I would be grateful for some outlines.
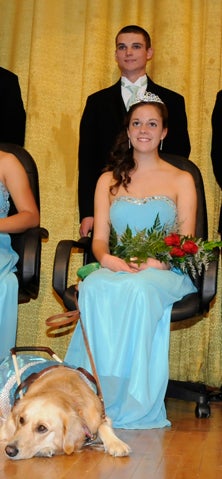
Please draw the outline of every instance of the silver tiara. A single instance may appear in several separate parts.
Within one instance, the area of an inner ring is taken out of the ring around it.
[[[144,102],[146,103],[150,103],[155,102],[164,104],[162,103],[164,103],[160,98],[159,96],[154,94],[155,93],[147,92],[147,91],[143,94],[138,94],[133,102],[130,106],[134,105],[138,103]]]

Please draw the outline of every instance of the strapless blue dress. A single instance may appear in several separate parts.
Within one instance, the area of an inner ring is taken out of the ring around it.
[[[158,428],[171,425],[166,415],[164,400],[169,375],[168,360],[170,325],[171,310],[173,303],[179,300],[185,295],[197,291],[189,276],[178,271],[149,268],[138,273],[113,272],[106,268],[102,268],[90,274],[84,281],[79,284],[79,307],[100,381],[104,397],[106,412],[111,418],[115,428],[135,429]],[[119,197],[113,203],[110,209],[110,220],[118,234],[122,234],[128,224],[134,232],[146,228],[152,227],[158,213],[162,225],[168,225],[170,230],[177,218],[176,206],[170,198],[162,196],[137,199],[129,197]],[[69,363],[77,367],[81,366],[90,371],[90,364],[83,339],[79,322],[70,343],[65,359]]]
[[[0,233],[0,363],[9,353],[9,349],[15,346],[17,325],[18,303],[18,282],[15,274],[18,257],[17,253],[12,248],[10,235],[5,233]],[[0,182],[0,218],[7,217],[9,209],[9,194],[3,183]]]

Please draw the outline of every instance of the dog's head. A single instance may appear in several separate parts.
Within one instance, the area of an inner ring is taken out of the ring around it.
[[[69,454],[80,449],[84,442],[86,434],[86,429],[78,412],[72,404],[57,391],[54,397],[45,394],[40,397],[33,398],[31,402],[25,397],[17,402],[12,411],[4,427],[4,435],[7,442],[5,449],[6,454],[12,459],[27,459],[36,456],[41,456],[50,457],[57,454]]]

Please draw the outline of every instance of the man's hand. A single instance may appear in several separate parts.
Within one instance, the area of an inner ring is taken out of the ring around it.
[[[82,220],[79,231],[81,236],[81,237],[88,236],[88,234],[92,231],[93,227],[94,219],[93,217],[86,217]]]

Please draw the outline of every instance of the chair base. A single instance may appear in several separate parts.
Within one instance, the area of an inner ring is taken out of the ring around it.
[[[221,402],[222,400],[222,386],[218,389],[212,389],[209,393],[209,398],[210,402]]]
[[[191,401],[196,402],[195,414],[197,418],[208,418],[210,415],[210,397],[209,392],[207,388],[204,384],[200,383],[186,382],[183,381],[169,380],[167,389],[166,393],[166,397],[179,399],[187,401]]]

